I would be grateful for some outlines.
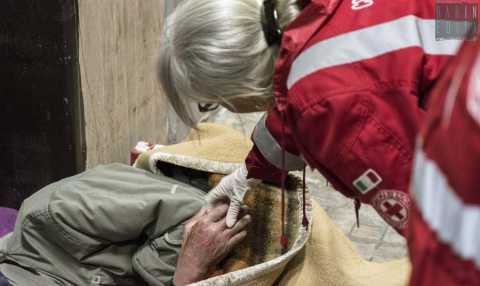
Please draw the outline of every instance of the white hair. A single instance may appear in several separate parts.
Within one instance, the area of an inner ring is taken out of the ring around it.
[[[263,15],[262,0],[184,0],[167,19],[161,48],[159,64],[159,79],[165,94],[178,115],[187,125],[191,126],[195,125],[190,108],[192,101],[207,103],[228,103],[232,98],[239,97],[245,98],[252,97],[272,100],[272,80],[274,72],[274,65],[278,49],[276,45],[268,46],[262,27]],[[295,0],[275,0],[279,19],[279,24],[282,29],[292,21],[299,13],[299,7]]]

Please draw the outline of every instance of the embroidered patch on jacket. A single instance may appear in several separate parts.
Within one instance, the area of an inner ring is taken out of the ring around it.
[[[369,169],[363,174],[353,182],[353,184],[357,190],[361,192],[363,194],[365,194],[372,190],[376,187],[382,182],[382,178],[373,169]]]
[[[394,190],[380,190],[375,196],[372,201],[373,206],[377,211],[389,224],[398,229],[404,229],[408,221],[410,200],[407,194],[403,192]]]
[[[352,0],[352,10],[358,10],[366,8],[371,6],[375,3],[374,2],[373,0]]]

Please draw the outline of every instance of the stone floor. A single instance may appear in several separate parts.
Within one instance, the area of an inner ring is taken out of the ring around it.
[[[308,171],[307,176],[307,184],[313,196],[348,237],[353,241],[361,255],[366,259],[378,262],[401,258],[406,256],[406,250],[405,239],[396,233],[396,231],[386,224],[373,208],[367,205],[362,205],[359,216],[360,220],[360,228],[356,228],[354,205],[352,200],[344,197],[340,193],[333,190],[321,175],[317,172]],[[233,114],[223,109],[218,111],[210,117],[210,121],[221,123],[232,127],[249,136],[261,114],[257,113],[241,115]]]

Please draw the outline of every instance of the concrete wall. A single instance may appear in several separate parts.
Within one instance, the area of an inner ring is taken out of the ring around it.
[[[142,140],[159,143],[168,143],[168,129],[169,108],[160,91],[155,72],[155,66],[165,11],[164,0],[79,0],[79,54],[82,94],[84,103],[85,123],[85,136],[87,157],[86,162],[87,168],[103,163],[116,162],[129,162],[129,150],[137,141]]]

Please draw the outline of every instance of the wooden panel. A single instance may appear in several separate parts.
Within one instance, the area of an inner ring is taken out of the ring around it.
[[[167,122],[168,108],[158,86],[155,70],[156,59],[160,41],[164,12],[164,0],[79,0],[80,58],[81,81],[85,115],[85,134],[87,150],[87,168],[103,163],[116,162],[128,162],[129,149],[140,139],[159,143],[166,143],[168,130]]]

